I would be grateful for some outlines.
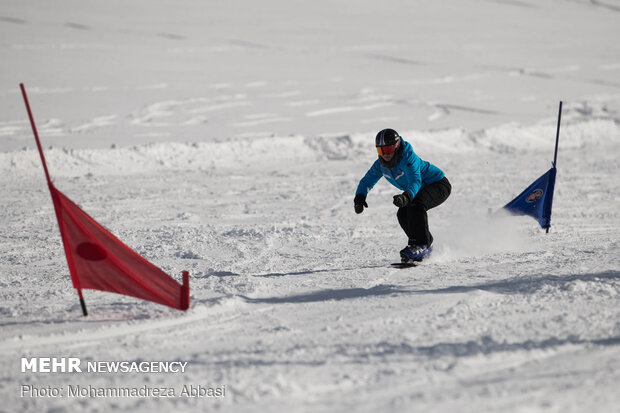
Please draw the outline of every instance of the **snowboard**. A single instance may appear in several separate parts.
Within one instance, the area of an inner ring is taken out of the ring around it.
[[[418,266],[421,264],[421,261],[410,261],[408,262],[397,262],[391,263],[391,266],[397,268],[410,268]]]

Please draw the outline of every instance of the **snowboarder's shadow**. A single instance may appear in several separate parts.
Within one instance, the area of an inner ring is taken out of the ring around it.
[[[288,272],[257,274],[252,274],[248,277],[260,277],[264,278],[279,277],[291,276],[308,275],[327,272],[346,271],[360,270],[365,269],[369,269],[384,268],[384,265],[373,265],[371,266],[366,266],[351,268],[336,268],[328,269],[306,270],[296,271],[292,272]],[[204,278],[212,276],[218,277],[241,276],[242,274],[229,271],[218,271],[216,272],[211,272],[204,276],[193,276],[196,278]]]
[[[285,303],[301,303],[344,300],[375,296],[400,294],[405,293],[409,293],[410,291],[398,288],[397,286],[380,284],[370,288],[327,289],[295,295],[278,297],[254,298],[240,295],[245,301],[253,303],[268,303],[272,304]]]
[[[327,269],[309,270],[305,270],[292,272],[274,273],[260,274],[252,275],[252,277],[263,277],[267,278],[272,277],[295,276],[300,275],[308,275],[327,272],[346,271],[369,269],[384,268],[384,265],[370,265],[366,266],[351,268],[341,268]]]

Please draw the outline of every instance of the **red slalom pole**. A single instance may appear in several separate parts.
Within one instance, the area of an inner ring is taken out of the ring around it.
[[[42,147],[36,126],[26,92],[24,84],[20,82],[20,87],[27,111],[32,129],[34,135],[41,160],[50,192],[51,193],[62,239],[64,244],[65,237],[63,235],[63,230],[62,217],[54,195],[53,186],[47,166]],[[80,303],[84,316],[87,316],[88,314],[81,288],[79,288],[79,278],[71,276],[73,281],[77,280],[77,284],[76,288],[78,292]],[[67,257],[71,273],[72,264],[70,260],[70,253]],[[67,249],[65,244],[65,250]]]
[[[46,178],[48,183],[51,183],[51,179],[49,173],[44,155],[35,123],[30,106],[24,85],[23,83],[20,83],[21,92],[25,103],[29,118],[32,129],[40,156],[43,166]]]
[[[80,303],[83,313],[84,316],[88,316],[88,314],[84,298],[83,297],[82,290],[80,289],[78,289],[78,294]]]
[[[189,271],[183,271],[182,274],[181,300],[180,307],[181,310],[185,310],[189,309],[190,304],[190,300],[189,277]]]

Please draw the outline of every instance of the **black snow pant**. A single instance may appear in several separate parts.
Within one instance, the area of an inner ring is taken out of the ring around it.
[[[400,225],[408,237],[408,243],[410,246],[431,245],[434,240],[429,230],[428,222],[427,211],[443,203],[449,196],[451,192],[451,184],[445,176],[444,178],[421,189],[414,198],[411,203],[399,209],[397,213],[398,220]]]

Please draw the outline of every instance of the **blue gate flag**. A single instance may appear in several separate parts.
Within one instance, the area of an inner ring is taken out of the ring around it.
[[[548,230],[550,226],[553,197],[556,175],[556,168],[553,167],[545,173],[514,199],[503,207],[516,215],[528,215],[537,219],[541,227]]]

